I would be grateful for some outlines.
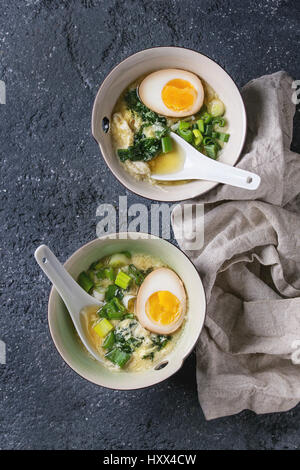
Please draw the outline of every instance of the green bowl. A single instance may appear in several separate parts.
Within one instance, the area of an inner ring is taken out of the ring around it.
[[[159,258],[178,274],[185,286],[188,300],[187,318],[186,323],[177,343],[172,351],[158,364],[154,365],[152,369],[137,372],[119,371],[110,370],[95,360],[87,353],[75,331],[72,321],[62,300],[53,286],[50,294],[48,308],[48,318],[51,335],[58,351],[67,364],[82,377],[98,385],[113,389],[121,389],[125,390],[143,388],[156,384],[168,378],[180,369],[184,360],[193,349],[203,327],[206,306],[204,289],[199,275],[194,266],[184,253],[167,241],[149,234],[135,232],[111,234],[94,240],[81,247],[66,261],[64,265],[68,272],[75,278],[93,262],[102,257],[120,251],[142,252]]]

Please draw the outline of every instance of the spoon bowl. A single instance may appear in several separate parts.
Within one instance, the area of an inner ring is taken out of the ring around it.
[[[163,174],[151,174],[151,178],[160,181],[200,180],[205,180],[228,184],[232,186],[238,187],[250,190],[255,190],[259,187],[261,179],[257,174],[234,167],[212,159],[206,156],[197,150],[195,148],[174,132],[171,132],[171,137],[181,149],[185,157],[182,168],[173,173]]]
[[[63,300],[66,306],[78,334],[85,347],[96,360],[103,362],[102,358],[92,346],[82,326],[80,319],[80,313],[82,309],[88,306],[95,305],[101,307],[102,303],[90,295],[84,290],[79,285],[70,275],[65,269],[50,249],[45,245],[41,245],[36,250],[34,254],[36,261],[49,279],[53,284]]]

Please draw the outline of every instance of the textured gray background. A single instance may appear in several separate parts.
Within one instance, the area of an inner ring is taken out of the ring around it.
[[[148,390],[129,392],[109,391],[90,384],[70,370],[60,357],[50,339],[46,315],[50,284],[34,262],[33,253],[38,244],[46,242],[63,261],[78,247],[96,237],[96,207],[103,202],[118,203],[118,195],[129,195],[129,203],[142,201],[129,193],[117,182],[104,165],[90,131],[91,108],[98,87],[112,67],[132,53],[147,47],[161,45],[177,45],[193,48],[210,56],[227,69],[239,86],[260,75],[284,69],[300,80],[299,45],[299,1],[236,1],[232,0],[206,1],[178,1],[27,0],[21,1],[1,0],[0,77],[7,85],[7,105],[0,105],[1,121],[1,231],[2,237],[0,338],[7,343],[7,365],[0,365],[1,402],[0,407],[0,448],[24,448],[144,449],[293,449],[299,446],[300,406],[286,413],[257,416],[247,410],[236,416],[205,422],[196,394],[194,355],[190,356],[181,371],[165,382]],[[293,145],[294,150],[300,151],[299,134]]]

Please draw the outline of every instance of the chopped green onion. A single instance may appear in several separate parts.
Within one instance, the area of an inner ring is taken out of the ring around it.
[[[128,257],[126,252],[122,252],[124,253],[117,253],[112,255],[109,262],[109,265],[114,268],[115,267],[119,267],[128,264],[129,259],[131,256]]]
[[[197,119],[197,124],[198,128],[201,133],[204,133],[204,123],[203,119],[199,119],[198,121]]]
[[[226,133],[218,133],[218,136],[219,140],[223,141],[224,142],[228,142],[230,135]]]
[[[125,307],[117,297],[114,297],[109,301],[97,311],[97,314],[101,317],[106,318],[112,320],[119,320],[123,319],[123,314],[126,310]]]
[[[123,289],[127,289],[128,286],[131,280],[131,277],[125,273],[121,271],[120,270],[116,278],[115,283],[115,284]]]
[[[212,145],[205,145],[204,148],[206,152],[206,155],[211,158],[216,159],[217,155],[217,148],[215,144],[210,144]]]
[[[93,327],[94,330],[99,336],[103,338],[113,329],[113,325],[105,318],[103,319]]]
[[[105,349],[111,349],[115,343],[115,338],[114,331],[110,331],[105,338],[104,343],[103,341],[102,347]]]
[[[123,298],[123,293],[119,287],[117,285],[113,284],[111,285],[109,285],[105,293],[105,299],[106,301],[110,301],[113,297],[117,297],[121,299]]]
[[[93,263],[91,267],[91,269],[95,270],[99,270],[99,269],[103,268],[103,263],[100,261]]]
[[[209,136],[205,136],[203,140],[203,144],[206,145],[214,144],[214,143],[213,139]]]
[[[198,130],[200,129],[195,129],[194,128],[193,133],[195,137],[195,142],[194,142],[196,146],[199,146],[201,143],[203,139],[203,137],[200,131]]]
[[[114,297],[111,302],[113,302],[114,305],[119,312],[123,312],[125,311],[125,307],[122,302],[117,298],[119,297]]]
[[[161,139],[162,149],[163,153],[167,153],[171,151],[172,149],[172,141],[170,136],[166,136]]]
[[[105,357],[115,364],[122,368],[128,361],[130,359],[131,355],[132,354],[123,351],[117,348],[113,349],[105,355]]]
[[[123,318],[123,313],[119,311],[113,310],[113,308],[111,308],[109,312],[107,314],[107,318],[110,320],[122,320]]]
[[[212,99],[208,104],[208,110],[210,114],[214,117],[218,117],[223,115],[225,111],[225,107],[223,102],[221,100],[217,99]]]
[[[87,272],[81,272],[79,276],[78,277],[78,284],[87,292],[91,291],[90,290],[94,285],[93,281],[90,278],[86,273]]]
[[[207,124],[205,127],[205,135],[211,135],[213,131],[213,125],[211,124]]]
[[[216,124],[220,127],[224,127],[226,122],[226,120],[222,117],[216,117],[218,118],[214,118],[212,122],[213,125],[217,125]]]
[[[201,114],[201,119],[203,119],[204,123],[205,124],[209,124],[213,119],[213,117],[207,112],[205,112],[202,116]]]
[[[113,281],[115,277],[114,271],[112,267],[108,268],[105,268],[104,270],[104,274],[105,278]]]
[[[185,130],[189,128],[191,124],[189,123],[191,122],[181,121],[180,120],[179,126],[179,130]]]
[[[128,270],[129,273],[134,280],[134,281],[138,286],[141,285],[144,280],[145,276],[141,271],[137,269],[135,265],[131,264],[130,263]]]
[[[179,128],[178,132],[181,137],[188,142],[191,143],[193,139],[193,134],[191,130],[189,129],[184,129],[180,130]]]
[[[123,318],[126,319],[134,319],[134,314],[132,313],[128,313],[126,314],[125,314]]]

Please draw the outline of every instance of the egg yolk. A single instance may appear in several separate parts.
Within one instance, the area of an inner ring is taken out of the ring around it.
[[[182,79],[173,79],[166,84],[162,90],[161,96],[164,103],[167,108],[173,111],[182,111],[187,110],[192,107],[197,97],[197,93],[193,86],[187,81]]]
[[[178,318],[181,312],[181,307],[179,299],[175,295],[168,291],[157,291],[150,296],[147,300],[145,307],[146,313],[149,318],[154,321],[163,325],[168,325],[175,322]]]

